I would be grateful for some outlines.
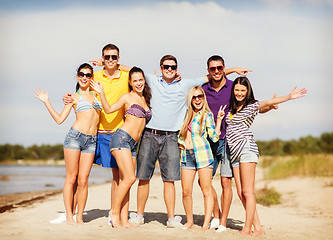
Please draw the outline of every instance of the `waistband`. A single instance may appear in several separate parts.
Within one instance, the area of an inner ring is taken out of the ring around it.
[[[155,135],[168,135],[177,134],[180,132],[178,131],[166,131],[153,129],[147,128],[145,128],[145,132],[146,131],[153,133]]]
[[[186,153],[191,154],[195,153],[194,152],[194,149],[186,149]]]
[[[102,135],[113,135],[115,131],[109,131],[103,130],[99,130],[98,129],[97,134]]]

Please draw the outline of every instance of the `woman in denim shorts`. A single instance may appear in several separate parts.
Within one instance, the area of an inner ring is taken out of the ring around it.
[[[227,128],[226,133],[227,142],[230,149],[230,154],[238,195],[245,207],[246,215],[245,225],[241,231],[242,234],[256,236],[265,234],[265,233],[260,223],[256,208],[256,202],[254,194],[255,172],[256,165],[258,161],[259,153],[258,148],[253,138],[253,134],[249,129],[259,111],[264,110],[266,111],[273,108],[277,104],[304,96],[307,91],[304,89],[296,90],[296,87],[286,96],[279,97],[264,101],[255,100],[252,88],[249,80],[245,77],[239,77],[234,80],[231,92],[230,105],[230,110],[226,117]],[[254,232],[252,233],[252,225],[254,225]]]
[[[106,100],[102,84],[96,81],[92,81],[92,86],[96,92],[100,93],[101,100],[105,113],[109,114],[125,106],[125,121],[123,125],[115,131],[110,142],[110,151],[115,158],[119,167],[120,181],[115,198],[115,201],[109,219],[109,223],[114,227],[132,227],[128,220],[129,192],[131,187],[136,180],[135,173],[137,145],[145,126],[151,118],[150,102],[151,96],[150,88],[147,83],[143,71],[137,67],[133,67],[129,73],[129,85],[130,93],[122,95],[117,102],[110,106]],[[120,217],[120,212],[122,213]]]
[[[192,194],[193,184],[196,172],[198,170],[200,186],[204,196],[205,217],[202,230],[207,230],[209,227],[209,223],[212,215],[213,207],[213,197],[211,189],[213,165],[213,156],[207,137],[208,136],[215,142],[219,140],[221,124],[224,114],[224,109],[220,108],[217,119],[216,128],[215,128],[213,115],[208,106],[204,91],[200,86],[194,86],[189,90],[187,102],[188,102],[188,111],[180,131],[180,135],[178,140],[181,151],[181,180],[183,192],[183,203],[187,221],[183,228],[193,228],[193,205]]]
[[[75,224],[73,217],[77,203],[77,213],[76,222],[83,225],[83,212],[86,204],[88,193],[88,178],[93,162],[96,145],[97,124],[99,123],[99,117],[102,106],[93,92],[89,91],[90,82],[93,76],[93,69],[89,64],[85,63],[77,69],[77,84],[76,88],[77,92],[73,95],[74,103],[67,104],[59,115],[55,110],[50,103],[47,91],[44,92],[41,88],[35,90],[35,96],[42,101],[55,121],[60,125],[68,116],[73,106],[76,114],[76,120],[66,137],[64,143],[64,155],[66,170],[66,179],[64,184],[63,195],[64,203],[66,211],[66,218],[67,224]],[[76,197],[77,202],[73,202]]]

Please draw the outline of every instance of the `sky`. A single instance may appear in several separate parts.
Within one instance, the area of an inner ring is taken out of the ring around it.
[[[278,109],[258,116],[253,124],[252,129],[256,140],[270,140],[278,138],[284,140],[297,139],[310,135],[317,137],[324,132],[333,132],[333,112],[331,70],[333,62],[333,0],[300,0],[206,1],[202,0],[188,1],[145,1],[67,0],[49,1],[37,0],[0,0],[0,54],[2,58],[0,66],[0,78],[3,94],[0,95],[0,144],[20,144],[26,146],[46,144],[62,144],[69,129],[75,120],[74,110],[61,126],[55,123],[42,103],[34,95],[34,88],[41,87],[48,90],[51,103],[59,113],[63,107],[62,98],[65,93],[75,91],[76,80],[75,76],[77,67],[82,63],[101,57],[101,49],[108,43],[116,44],[120,49],[120,63],[129,66],[140,66],[147,74],[159,69],[159,60],[163,55],[172,54],[178,59],[179,71],[184,78],[195,78],[207,74],[206,60],[212,55],[217,54],[223,57],[227,67],[244,67],[254,70],[247,76],[252,84],[256,99],[263,100],[271,98],[275,92],[280,96],[288,94],[294,86],[307,88],[308,92],[304,98],[281,104]],[[238,75],[230,74],[229,79],[234,80]],[[97,72],[100,67],[93,67]]]

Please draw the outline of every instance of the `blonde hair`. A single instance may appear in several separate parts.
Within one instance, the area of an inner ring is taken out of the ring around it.
[[[201,135],[203,131],[203,122],[205,118],[207,112],[211,112],[207,102],[205,93],[201,86],[194,86],[189,90],[187,98],[188,109],[183,123],[180,132],[180,136],[182,139],[186,139],[188,126],[189,125],[194,114],[194,111],[192,103],[192,97],[194,96],[194,92],[197,90],[200,90],[204,97],[203,102],[203,106],[201,110],[202,113],[200,121],[200,129],[199,131]]]

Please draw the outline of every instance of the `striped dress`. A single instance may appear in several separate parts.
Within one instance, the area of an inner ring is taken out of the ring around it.
[[[209,136],[213,142],[217,142],[219,139],[219,134],[216,134],[215,129],[215,125],[213,115],[211,112],[206,111],[205,118],[203,122],[203,131],[200,135],[200,120],[202,115],[202,111],[199,111],[194,118],[192,122],[191,133],[194,150],[196,161],[197,168],[202,168],[207,166],[211,164],[214,160],[210,145],[206,137]],[[181,161],[185,163],[186,161],[186,149],[181,150]],[[179,137],[177,142],[185,146],[185,140]]]
[[[227,124],[226,135],[228,146],[229,144],[230,152],[231,162],[233,162],[239,157],[242,150],[247,141],[249,141],[250,151],[254,153],[259,157],[259,153],[257,145],[254,140],[252,132],[249,129],[253,122],[256,115],[258,114],[259,110],[257,110],[259,106],[259,101],[255,101],[254,103],[248,105],[240,111],[230,118],[230,111],[227,115],[226,122]]]

